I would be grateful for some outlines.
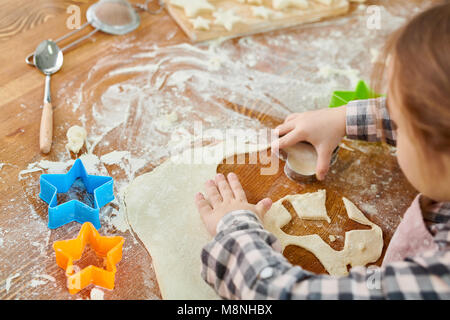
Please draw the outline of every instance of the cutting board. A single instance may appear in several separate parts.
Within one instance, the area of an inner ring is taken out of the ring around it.
[[[292,8],[288,8],[284,10],[273,10],[279,14],[275,14],[269,19],[265,19],[254,16],[252,12],[253,5],[245,3],[241,3],[235,0],[224,0],[211,2],[216,8],[226,10],[233,9],[236,15],[240,16],[245,23],[236,23],[231,31],[227,31],[223,26],[213,24],[214,18],[211,12],[202,13],[201,16],[206,19],[211,20],[210,29],[206,31],[194,29],[190,20],[184,13],[184,9],[168,3],[167,8],[169,13],[187,35],[192,42],[198,42],[225,37],[230,38],[270,31],[296,26],[302,24],[316,21],[330,17],[344,14],[349,11],[349,2],[346,0],[334,0],[331,5],[325,5],[315,1],[308,1],[310,6],[306,9]],[[263,0],[263,4],[271,10],[271,0]]]

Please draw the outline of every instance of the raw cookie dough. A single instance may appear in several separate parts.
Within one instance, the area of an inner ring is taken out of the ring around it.
[[[274,11],[264,6],[255,6],[251,8],[253,16],[265,19],[269,19],[274,13]]]
[[[152,171],[136,178],[124,191],[124,201],[128,221],[133,231],[141,240],[151,255],[161,294],[164,299],[218,299],[219,297],[209,285],[200,276],[201,265],[200,255],[203,247],[211,239],[195,207],[194,197],[197,192],[203,190],[205,181],[216,175],[218,164],[231,155],[258,151],[267,149],[267,145],[248,144],[243,141],[236,141],[237,145],[221,143],[216,145],[187,151],[166,161]],[[350,218],[361,223],[372,226],[372,230],[354,230],[346,233],[345,249],[341,251],[334,251],[317,235],[301,237],[288,235],[279,229],[291,220],[290,214],[280,203],[286,199],[281,199],[275,203],[273,207],[267,214],[264,221],[266,227],[278,237],[284,247],[290,243],[302,246],[317,256],[330,274],[347,274],[346,264],[362,265],[377,260],[381,253],[382,243],[381,229],[369,221],[350,203],[346,203],[347,212]],[[360,244],[365,248],[361,251],[358,245]]]
[[[284,150],[287,154],[287,158],[286,162],[289,168],[295,172],[302,175],[306,176],[310,176],[316,174],[317,158],[318,158],[317,153],[314,147],[310,144],[301,142],[291,147],[285,148]]]
[[[210,20],[204,18],[200,16],[198,16],[198,17],[194,19],[190,19],[194,29],[197,30],[209,30],[210,28]]]
[[[83,127],[77,126],[73,126],[68,129],[68,130],[66,135],[68,139],[68,142],[65,146],[67,150],[71,151],[76,154],[80,151],[86,141],[87,137],[87,133],[85,129]]]
[[[200,256],[203,246],[212,239],[204,225],[195,207],[194,197],[197,192],[204,189],[204,182],[216,174],[218,165],[228,156],[267,149],[267,145],[257,145],[238,142],[236,146],[230,143],[200,148],[195,152],[188,150],[178,157],[173,157],[162,164],[149,173],[139,176],[126,189],[124,198],[129,224],[151,254],[154,267],[162,297],[166,299],[215,299],[219,298],[211,287],[200,276],[201,264]],[[204,162],[195,160],[204,158]],[[191,158],[195,161],[193,165]]]
[[[203,12],[209,12],[214,10],[215,6],[210,3],[206,0],[170,0],[170,4],[180,7],[184,8],[185,15],[188,17],[194,17]]]
[[[242,18],[236,15],[233,9],[225,10],[220,9],[217,11],[212,13],[215,19],[214,23],[217,25],[222,25],[226,30],[231,31],[233,28],[234,24],[238,23],[243,21]]]
[[[313,193],[309,193],[294,195],[289,195],[283,198],[284,200],[288,200],[291,204],[297,213],[299,218],[307,220],[324,220],[329,223],[332,221],[329,217],[325,206],[326,196],[326,190],[323,189]]]
[[[345,241],[343,250],[337,251],[333,249],[317,234],[302,236],[298,236],[288,235],[280,229],[287,224],[291,220],[291,216],[282,203],[287,198],[282,198],[273,204],[272,208],[266,214],[264,218],[264,225],[266,229],[274,234],[280,241],[283,249],[289,245],[295,245],[303,248],[314,254],[319,260],[330,275],[337,276],[343,276],[348,274],[347,265],[356,266],[364,266],[369,263],[377,261],[381,255],[383,246],[383,240],[382,231],[380,227],[368,220],[356,206],[346,198],[342,198],[349,218],[359,223],[366,225],[371,226],[371,230],[352,230],[345,233]]]

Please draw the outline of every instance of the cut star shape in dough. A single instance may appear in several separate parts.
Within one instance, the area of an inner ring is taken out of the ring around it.
[[[216,8],[214,6],[206,0],[171,0],[170,3],[172,5],[184,8],[184,11],[187,17],[193,17],[197,16],[200,12],[208,11],[212,11]]]
[[[290,7],[307,8],[308,6],[308,2],[305,0],[273,0],[272,3],[273,8],[278,9],[284,9]]]
[[[190,19],[190,21],[192,24],[194,29],[197,30],[210,30],[210,23],[211,21],[200,16],[199,16],[195,19]]]
[[[262,6],[254,6],[256,7],[252,7],[252,12],[255,17],[259,17],[265,19],[269,19],[274,13],[274,11],[266,7]]]
[[[339,276],[343,276],[348,274],[347,265],[356,266],[364,266],[369,263],[377,261],[381,255],[383,246],[383,236],[381,228],[367,219],[361,211],[351,202],[347,198],[342,198],[347,212],[348,218],[356,222],[372,227],[368,230],[353,230],[345,232],[345,239],[344,248],[339,251],[333,249],[317,234],[298,236],[289,235],[280,229],[290,222],[291,216],[282,203],[289,197],[292,203],[293,199],[302,195],[292,195],[283,198],[274,203],[271,208],[264,216],[264,224],[265,228],[276,236],[280,242],[283,250],[289,245],[295,245],[303,248],[314,254],[319,260],[330,275]]]
[[[220,9],[212,14],[215,18],[214,24],[218,25],[222,25],[226,30],[231,31],[233,28],[234,24],[238,22],[242,22],[242,18],[236,15],[233,9],[230,9],[225,11]]]
[[[325,220],[330,224],[331,220],[328,215],[325,204],[326,198],[326,190],[322,189],[314,193],[310,193],[295,195],[291,195],[284,198],[285,200],[289,200],[299,217],[299,218],[307,220]]]

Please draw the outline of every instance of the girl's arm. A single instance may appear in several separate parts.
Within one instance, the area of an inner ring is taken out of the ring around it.
[[[387,107],[387,99],[383,97],[381,98],[362,100],[358,100],[349,102],[346,107],[346,134],[347,138],[372,142],[380,141],[384,139],[390,145],[396,145],[395,125],[390,118]]]
[[[269,199],[264,199],[256,205],[249,204],[236,175],[230,174],[227,181],[224,176],[219,174],[215,180],[206,182],[206,199],[200,192],[196,197],[197,207],[208,231],[214,236],[213,240],[204,247],[201,254],[202,266],[201,273],[206,282],[212,286],[221,297],[229,299],[439,299],[450,299],[450,250],[444,250],[418,256],[394,263],[383,268],[375,268],[353,267],[348,276],[338,278],[327,275],[317,275],[289,263],[281,253],[281,248],[275,236],[263,228],[260,220],[269,209],[271,203]],[[435,237],[445,239],[441,247],[450,248],[449,231],[445,229]]]
[[[279,250],[280,246],[275,237],[263,228],[255,214],[246,210],[231,212],[224,216],[217,227],[218,232],[214,239],[204,247],[201,255],[202,263],[202,276],[216,291],[222,297],[228,299],[450,299],[450,252],[438,252],[428,256],[424,255],[391,264],[383,268],[353,267],[347,276],[339,278],[327,275],[317,275],[289,263]]]

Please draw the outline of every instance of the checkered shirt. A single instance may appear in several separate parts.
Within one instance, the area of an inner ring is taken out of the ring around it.
[[[432,203],[423,214],[424,219],[433,238],[439,249],[428,252],[380,267],[353,267],[347,276],[337,277],[324,274],[315,274],[293,265],[282,255],[280,243],[273,234],[264,229],[256,215],[252,212],[243,210],[230,212],[221,219],[217,226],[217,234],[203,249],[201,253],[202,267],[201,274],[204,280],[222,297],[228,299],[450,299],[450,203]],[[347,131],[349,138],[377,141],[384,137],[390,144],[395,144],[395,134],[386,109],[384,99],[371,99],[373,100],[351,102],[347,107]],[[381,115],[382,131],[375,125]]]

